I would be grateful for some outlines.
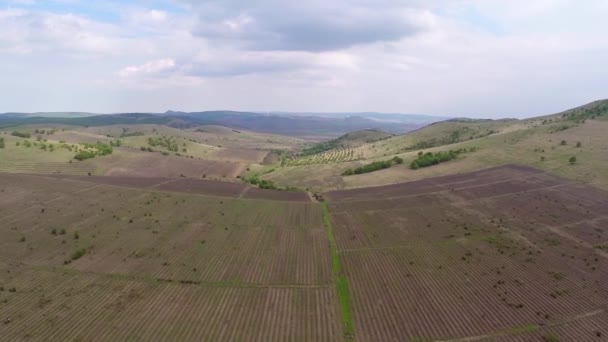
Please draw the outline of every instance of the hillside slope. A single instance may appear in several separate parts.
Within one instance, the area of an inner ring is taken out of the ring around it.
[[[360,160],[341,163],[286,166],[267,174],[262,177],[281,184],[321,190],[359,187],[388,184],[480,169],[492,166],[515,163],[529,165],[568,178],[590,183],[595,186],[608,189],[608,104],[608,100],[602,100],[556,114],[523,120],[452,120],[434,124],[416,131],[377,142],[361,145],[352,151]],[[417,156],[420,151],[432,152],[462,149],[476,148],[476,152],[464,154],[455,160],[419,170],[410,170],[409,165]],[[371,173],[349,176],[342,176],[343,171],[375,161],[384,160],[398,155],[405,160],[404,164]],[[570,164],[571,157],[576,157],[576,163]]]

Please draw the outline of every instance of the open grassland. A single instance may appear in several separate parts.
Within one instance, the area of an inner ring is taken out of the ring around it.
[[[331,272],[331,261],[319,205],[315,203],[242,199],[150,190],[156,180],[139,184],[147,189],[139,189],[106,185],[103,177],[89,177],[97,182],[36,176],[3,174],[0,183],[0,332],[3,341],[24,340],[223,340],[232,341],[253,340],[276,341],[293,340],[338,341],[343,338],[339,307]]]
[[[553,336],[559,341],[603,341],[608,333],[608,316],[605,310],[608,303],[608,255],[604,251],[608,238],[608,193],[551,176],[533,169],[508,166],[473,173],[436,178],[390,186],[332,192],[327,195],[338,254],[348,284],[356,340],[364,341],[532,341]]]

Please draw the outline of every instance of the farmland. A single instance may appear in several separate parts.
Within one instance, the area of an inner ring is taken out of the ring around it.
[[[513,165],[395,185],[328,192],[326,206],[311,202],[305,194],[263,190],[243,184],[186,178],[159,178],[3,174],[0,178],[0,271],[0,332],[6,340],[35,339],[168,340],[279,340],[436,341],[525,341],[558,335],[560,341],[595,341],[608,334],[607,252],[608,193],[527,167]]]
[[[239,199],[238,191],[218,196],[217,191],[205,192],[206,185],[196,194],[158,190],[167,180],[151,178],[127,188],[128,180],[110,180],[106,177],[49,177],[3,174],[0,178],[1,255],[0,296],[0,333],[4,340],[89,340],[93,339],[110,340],[239,340],[255,338],[280,341],[298,336],[307,340],[340,341],[342,333],[332,280],[329,253],[319,207],[316,203]]]
[[[604,226],[608,215],[608,193],[523,167],[507,166],[467,174],[448,176],[390,186],[332,192],[327,195],[339,258],[349,285],[353,319],[357,339],[363,341],[431,341],[512,340],[534,340],[551,335],[561,336],[560,341],[593,341],[607,335],[608,317],[605,312],[608,296],[606,281],[608,266],[603,247],[608,239]]]

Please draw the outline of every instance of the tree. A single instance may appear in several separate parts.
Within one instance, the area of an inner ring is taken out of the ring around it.
[[[571,158],[570,156],[569,163],[571,164],[575,164],[577,160],[578,159],[574,156],[572,156]]]

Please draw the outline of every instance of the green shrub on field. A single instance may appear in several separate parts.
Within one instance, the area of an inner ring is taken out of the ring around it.
[[[0,148],[5,148],[5,143],[4,138],[0,138]]]
[[[87,143],[83,144],[85,149],[78,152],[73,158],[81,161],[87,159],[94,158],[99,155],[100,156],[108,155],[112,153],[113,149],[111,145],[109,145],[97,142],[96,144],[91,144]]]
[[[457,150],[453,150],[437,152],[434,153],[430,152],[425,153],[419,152],[417,158],[410,163],[410,168],[414,170],[421,168],[439,164],[457,158],[459,154],[467,152],[467,149],[459,149]],[[473,151],[476,149],[472,148],[468,151]]]
[[[14,131],[10,134],[13,136],[24,138],[30,138],[31,136],[31,134],[26,132],[22,132]]]
[[[383,169],[389,168],[395,164],[403,164],[403,159],[397,156],[396,156],[390,160],[382,161],[377,161],[358,167],[354,169],[349,169],[344,171],[342,175],[347,176],[351,175],[367,173]]]

